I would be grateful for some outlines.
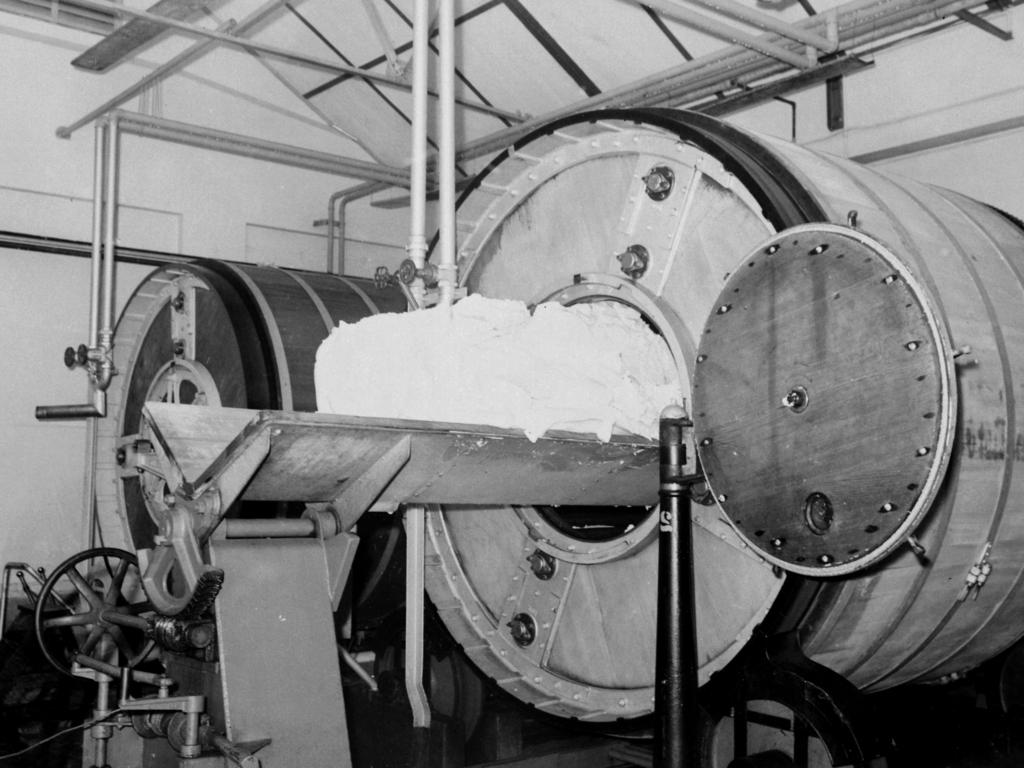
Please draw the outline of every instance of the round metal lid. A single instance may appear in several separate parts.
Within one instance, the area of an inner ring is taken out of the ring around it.
[[[752,253],[730,277],[704,327],[696,361],[693,389],[696,443],[709,484],[735,530],[770,561],[795,573],[820,576],[848,574],[879,560],[906,539],[930,508],[949,461],[956,413],[956,389],[947,331],[925,289],[914,279],[901,260],[876,241],[850,228],[817,224],[782,231]]]

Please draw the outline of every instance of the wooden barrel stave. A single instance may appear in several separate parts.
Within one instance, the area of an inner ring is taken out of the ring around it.
[[[172,361],[181,360],[183,369],[198,368],[198,378],[211,384],[208,401],[225,406],[259,409],[288,407],[314,411],[313,364],[316,347],[339,319],[354,320],[377,311],[401,311],[406,305],[399,289],[380,290],[367,280],[314,274],[311,289],[328,312],[326,318],[297,279],[285,269],[199,260],[158,269],[146,278],[130,298],[115,330],[114,351],[117,372],[108,391],[109,416],[97,424],[100,456],[114,456],[122,443],[139,432],[141,408]],[[108,543],[115,539],[128,549],[150,547],[155,529],[143,502],[137,477],[121,477],[115,462],[97,461],[97,505]],[[194,307],[189,309],[195,352],[175,357],[172,333],[172,303],[180,293],[194,293]]]
[[[1024,373],[1024,358],[1014,352],[1024,348],[1024,288],[1019,267],[1006,257],[1022,247],[1021,239],[997,238],[990,233],[1007,224],[1000,216],[967,199],[950,199],[933,190],[936,210],[945,202],[948,225],[975,267],[988,299],[986,309],[992,320],[991,333],[1002,368],[1003,390],[984,393],[988,419],[1005,420],[1004,438],[1008,444],[995,451],[1003,456],[985,456],[989,470],[1001,473],[998,481],[990,484],[998,493],[980,551],[974,552],[972,563],[979,562],[990,544],[989,558],[994,567],[983,588],[950,608],[950,619],[943,633],[929,649],[916,658],[908,672],[931,676],[959,670],[966,661],[970,665],[997,653],[1015,640],[1020,631],[1018,622],[1006,620],[1005,608],[1008,598],[1017,590],[1021,575],[1019,552],[1024,551],[1024,518],[1009,513],[1008,506],[1024,492],[1024,478],[1014,470],[1015,454],[1013,449],[1022,419],[1015,406],[1016,392],[1021,390]],[[983,639],[970,654],[965,650],[974,640]],[[969,455],[964,463],[970,465],[973,460]]]
[[[961,453],[959,466],[953,469],[957,482],[954,524],[944,533],[944,551],[948,552],[901,620],[907,629],[889,639],[890,659],[885,652],[876,652],[856,674],[869,686],[892,685],[887,680],[918,679],[934,666],[935,661],[951,654],[987,611],[987,600],[972,603],[978,610],[964,610],[965,604],[958,600],[968,570],[980,557],[984,543],[991,540],[1006,499],[1005,469],[993,465],[977,467]],[[944,233],[952,246],[955,259],[968,269],[970,283],[976,288],[980,301],[973,309],[974,328],[964,332],[981,341],[977,346],[978,371],[961,371],[962,430],[975,418],[992,418],[992,414],[1002,412],[1004,402],[997,389],[1009,376],[1007,350],[1000,340],[1001,323],[1021,320],[1011,301],[997,301],[990,290],[993,285],[1011,285],[984,239],[976,239],[977,230],[966,222],[961,211],[944,206],[942,200],[925,187],[915,191],[915,198],[934,216],[933,228]],[[989,598],[1003,594],[1006,585],[993,584]],[[959,663],[970,667],[982,660],[960,659]],[[922,631],[931,622],[935,627],[922,638]],[[974,387],[971,382],[974,373],[982,373]],[[1005,316],[1008,311],[1017,317]]]
[[[236,271],[254,297],[265,332],[270,340],[277,365],[278,382],[283,410],[314,411],[316,406],[313,372],[316,349],[329,330],[315,304],[300,284],[285,271],[276,268],[226,264],[225,266]]]
[[[924,566],[908,551],[898,553],[881,566],[823,589],[804,629],[805,645],[811,656],[847,675],[858,685],[878,688],[973,666],[1014,641],[1021,631],[1020,621],[1005,621],[1004,605],[1010,593],[1020,593],[1018,568],[1004,568],[1000,578],[990,582],[966,610],[958,599],[968,570],[980,557],[986,542],[993,538],[1007,498],[1020,492],[1006,481],[1006,467],[974,466],[958,452],[953,458],[946,487],[917,533],[932,560]],[[1020,233],[996,214],[958,196],[955,203],[923,185],[893,180],[850,162],[824,158],[797,147],[770,140],[774,149],[801,172],[815,195],[837,223],[844,220],[843,210],[857,210],[861,228],[894,248],[932,290],[956,344],[970,343],[978,367],[960,370],[962,424],[961,443],[967,422],[999,414],[1008,421],[1001,394],[1012,379],[1019,382],[1020,346],[996,343],[1002,327],[1017,335],[1023,325],[1019,270],[1006,267],[1021,250]],[[1010,552],[1019,532],[1006,530],[1005,518],[999,532]],[[990,232],[999,232],[996,245]]]

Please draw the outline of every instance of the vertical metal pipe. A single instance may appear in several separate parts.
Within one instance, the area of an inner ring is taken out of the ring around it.
[[[406,582],[405,617],[406,627],[405,650],[405,683],[412,711],[414,728],[429,729],[431,721],[431,713],[423,684],[424,668],[424,611],[425,605],[424,584],[425,528],[425,508],[421,505],[407,505],[405,512],[406,556]]]
[[[455,267],[455,115],[454,97],[455,43],[454,0],[439,0],[439,100],[440,118],[438,162],[439,166],[439,247],[438,278],[439,305],[449,305],[453,302],[456,278]]]
[[[693,564],[689,485],[682,470],[687,461],[684,434],[692,424],[681,407],[671,406],[662,411],[660,425],[660,505],[656,677],[656,768],[698,768],[700,764],[699,715],[697,696],[698,673]]]
[[[344,275],[346,266],[345,260],[346,250],[345,238],[346,222],[346,208],[349,203],[370,195],[389,186],[383,182],[371,181],[337,191],[329,197],[327,222],[328,230],[326,271],[331,274]]]
[[[111,355],[114,320],[115,257],[117,223],[118,191],[119,133],[118,117],[110,118],[107,131],[106,182],[104,221],[104,254],[102,276],[102,303],[101,322],[99,330],[99,352],[98,369],[95,384],[100,391],[105,391],[109,385],[113,372]]]
[[[103,329],[113,324],[104,320],[108,312],[106,295],[112,294],[113,274],[113,249],[112,240],[107,243],[109,250],[105,250],[104,235],[105,214],[109,217],[112,205],[109,201],[109,180],[110,128],[107,120],[97,122],[95,133],[92,237],[90,271],[90,298],[88,348],[89,393],[93,402],[72,405],[36,406],[36,418],[42,420],[101,417],[106,415],[106,389],[113,371],[109,353],[112,337],[112,331],[106,335],[106,353],[104,353]],[[87,430],[87,462],[94,439],[92,432]],[[91,512],[87,512],[87,525],[92,526]],[[87,481],[84,493],[91,496]],[[85,541],[92,533],[85,533]],[[112,318],[112,308],[108,311]],[[110,285],[104,288],[108,280]]]
[[[97,432],[95,419],[89,419],[86,424],[85,431],[85,457],[83,473],[82,507],[83,511],[82,526],[82,541],[85,549],[90,549],[96,546],[96,532],[98,525],[98,512],[96,504],[96,480]],[[101,412],[96,414],[101,416],[106,414]]]
[[[407,251],[418,272],[424,268],[426,257],[426,244],[425,229],[427,137],[428,104],[429,0],[416,0],[414,8],[413,49],[413,102],[410,182],[410,233]],[[418,306],[423,306],[425,290],[422,278],[416,277],[410,288]]]
[[[111,677],[101,672],[97,677],[97,691],[93,714],[96,724],[90,729],[90,733],[94,740],[94,765],[103,766],[107,765],[107,745],[112,733],[112,727],[101,722],[111,715],[110,704],[110,693]]]
[[[101,321],[100,332],[111,331],[113,326],[114,304],[113,288],[114,282],[114,259],[117,219],[119,125],[118,118],[110,118],[107,135],[108,149],[106,159],[107,164],[106,177],[107,192],[105,197],[103,284]]]
[[[336,222],[337,230],[336,234],[337,238],[336,254],[334,262],[335,264],[335,274],[344,275],[346,268],[346,248],[347,206],[352,198],[348,196],[344,196],[338,201],[337,210],[337,217]]]
[[[96,123],[95,129],[92,232],[90,302],[89,334],[86,343],[90,347],[98,346],[98,338],[100,307],[100,293],[102,250],[103,198],[105,190],[105,158],[107,135],[107,122],[103,120]]]
[[[344,193],[342,190],[334,193],[330,196],[328,201],[327,224],[327,247],[326,272],[329,274],[340,274],[340,271],[335,271],[335,228],[337,224],[336,211],[336,202]]]

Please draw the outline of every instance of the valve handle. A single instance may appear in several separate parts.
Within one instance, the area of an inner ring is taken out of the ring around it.
[[[88,363],[89,357],[89,348],[84,344],[80,344],[77,348],[69,346],[64,350],[63,360],[66,367],[73,369],[76,367],[83,367]]]

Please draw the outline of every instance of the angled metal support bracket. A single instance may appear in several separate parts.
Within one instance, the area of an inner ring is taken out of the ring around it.
[[[826,35],[822,35],[803,27],[783,21],[776,17],[748,7],[732,0],[687,0],[690,4],[701,6],[725,16],[780,35],[788,39],[804,43],[823,53],[832,53],[838,50],[839,42],[833,15],[831,24],[826,20]]]
[[[384,450],[381,454],[367,470],[347,484],[338,496],[326,505],[326,509],[334,514],[338,522],[338,529],[343,532],[351,529],[364,512],[368,511],[376,500],[410,459],[411,453],[411,437],[407,435],[399,435],[394,444]]]
[[[992,35],[1003,41],[1010,41],[1014,38],[1012,32],[1003,29],[973,12],[966,10],[960,10],[955,13],[956,17],[987,33]]]
[[[811,68],[816,62],[816,50],[810,46],[806,55],[799,54],[762,36],[749,34],[716,19],[697,13],[670,0],[630,0],[630,2],[650,8],[658,13],[712,36],[744,47],[787,64],[800,70]],[[821,44],[832,45],[825,40]]]
[[[412,87],[403,79],[361,68],[342,64],[334,60],[319,58],[239,36],[237,26],[233,35],[195,24],[179,21],[173,18],[131,8],[109,0],[80,0],[83,6],[127,16],[157,25],[163,30],[169,29],[225,43],[251,52],[264,54],[272,58],[303,65],[315,69],[336,74],[351,76],[408,91]],[[521,116],[480,103],[460,99],[458,104],[465,109],[502,116],[514,120],[522,120]]]
[[[97,72],[106,71],[122,61],[165,31],[166,27],[158,21],[137,18],[133,18],[75,58],[71,64],[77,68]],[[179,21],[183,21],[197,15],[208,7],[208,0],[160,0],[148,9],[147,13]]]
[[[378,7],[373,0],[362,0],[362,4],[370,21],[377,39],[383,49],[383,54],[387,62],[389,73],[395,77],[404,78],[408,62],[402,63],[398,58],[395,46],[388,33]]]
[[[75,131],[121,105],[150,86],[163,80],[192,62],[200,58],[218,45],[218,40],[205,38],[194,43],[181,53],[155,69],[137,82],[69,125],[56,129],[59,138],[69,138]],[[270,0],[236,24],[232,19],[215,28],[217,33],[241,36],[263,21],[282,6],[282,0]]]

